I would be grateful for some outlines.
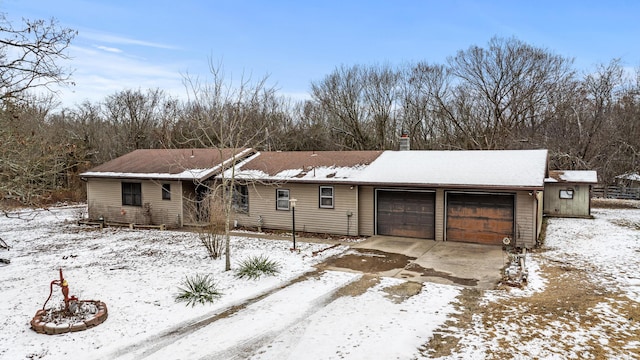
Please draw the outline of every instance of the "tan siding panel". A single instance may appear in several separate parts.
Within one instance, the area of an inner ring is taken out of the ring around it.
[[[521,191],[516,193],[516,245],[531,248],[535,246],[536,240],[536,226],[535,221],[537,214],[535,206],[534,196],[530,195],[528,191]]]
[[[144,206],[122,206],[121,180],[115,179],[104,179],[90,178],[87,183],[87,190],[89,217],[95,220],[102,216],[107,222],[135,223],[140,224],[165,224],[169,226],[179,226],[178,217],[181,212],[181,202],[180,195],[182,191],[180,182],[166,182],[171,184],[172,200],[162,200],[161,184],[150,181],[140,181],[142,192],[142,204],[149,204],[147,212]]]
[[[369,186],[359,186],[358,189],[359,192],[358,201],[360,211],[359,214],[359,225],[358,223],[359,234],[365,236],[370,236],[374,235],[374,230],[375,226],[374,222],[375,217],[374,202],[374,191],[373,187]]]
[[[179,226],[182,209],[181,204],[182,184],[178,181],[166,181],[162,182],[148,181],[142,181],[142,190],[143,212],[147,203],[149,211],[144,220],[153,224],[164,224],[171,227]],[[171,200],[162,200],[162,184],[168,184],[171,188]]]
[[[436,189],[435,210],[435,241],[444,241],[444,231],[445,221],[444,216],[445,210],[444,189]]]
[[[235,214],[234,219],[238,221],[238,225],[242,226],[257,227],[259,218],[262,218],[264,229],[283,229],[290,230],[292,226],[292,211],[276,210],[276,188],[286,189],[290,190],[290,198],[297,198],[296,213],[296,231],[355,235],[358,228],[357,195],[357,189],[351,189],[351,186],[343,185],[332,185],[334,189],[334,208],[319,208],[319,184],[284,184],[278,187],[274,186],[257,184],[249,186],[249,214]]]

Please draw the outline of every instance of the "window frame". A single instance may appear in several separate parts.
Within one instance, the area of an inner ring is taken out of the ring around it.
[[[167,183],[163,183],[164,184],[161,184],[162,197],[161,195],[162,200],[171,200],[171,184]]]
[[[572,189],[561,189],[559,192],[559,198],[568,200],[573,199],[574,195],[574,190]]]
[[[142,207],[142,196],[141,183],[137,182],[121,182],[121,196],[122,196],[121,200],[122,206],[133,206]]]
[[[319,186],[319,208],[328,209],[333,209],[335,206],[335,190],[333,186]],[[324,189],[329,189],[331,190],[331,194],[330,196],[326,195],[323,195],[323,190],[326,190]],[[330,199],[331,204],[327,205],[323,204],[323,200],[327,200],[325,199]]]
[[[239,213],[248,213],[249,211],[248,186],[244,184],[234,184],[233,188],[232,197],[232,204],[233,210]]]
[[[276,210],[281,211],[289,211],[290,209],[290,200],[291,198],[289,189],[276,189]],[[284,201],[284,197],[281,198],[280,196],[281,192],[282,194],[286,193],[286,209],[284,206],[280,206],[280,201]]]

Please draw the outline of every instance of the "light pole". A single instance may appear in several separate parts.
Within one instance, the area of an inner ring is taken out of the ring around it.
[[[289,200],[291,205],[292,213],[292,230],[293,246],[293,250],[296,250],[296,239],[295,220],[295,210],[297,199],[293,198]]]

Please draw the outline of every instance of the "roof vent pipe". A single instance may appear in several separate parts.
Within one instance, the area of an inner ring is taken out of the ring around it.
[[[406,151],[410,150],[410,140],[408,131],[404,130],[403,130],[400,137],[399,142],[399,150],[402,151]]]

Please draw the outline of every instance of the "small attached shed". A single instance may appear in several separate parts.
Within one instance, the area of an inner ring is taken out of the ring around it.
[[[591,187],[598,183],[596,171],[578,170],[554,171],[549,171],[549,176],[545,181],[544,204],[544,213],[546,216],[569,217],[590,217],[591,203]]]

